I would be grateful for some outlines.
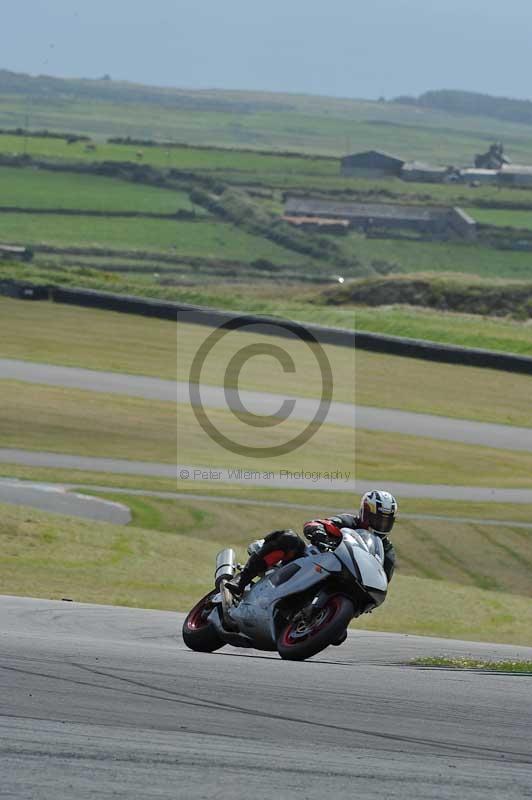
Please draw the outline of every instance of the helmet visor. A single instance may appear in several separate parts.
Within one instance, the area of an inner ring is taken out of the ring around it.
[[[386,534],[390,532],[394,526],[395,518],[394,512],[387,512],[378,511],[375,513],[369,512],[368,517],[369,526],[379,533]]]

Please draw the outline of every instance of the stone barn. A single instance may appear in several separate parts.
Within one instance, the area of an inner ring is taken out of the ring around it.
[[[346,156],[341,159],[341,175],[348,177],[363,177],[376,178],[400,176],[405,160],[398,157],[381,151],[372,150],[365,152]]]
[[[466,168],[461,170],[459,174],[461,183],[483,184],[493,185],[498,183],[500,174],[499,170],[475,168]]]
[[[426,164],[422,162],[409,162],[405,163],[401,171],[401,178],[406,181],[436,183],[443,183],[450,179],[452,175],[452,171],[448,168],[431,165]]]
[[[366,232],[411,230],[420,234],[443,238],[455,236],[471,239],[476,235],[476,223],[462,211],[455,208],[417,205],[341,202],[309,197],[286,196],[283,220],[297,224],[302,217],[308,227],[310,218],[316,218],[349,222],[349,226]]]
[[[503,185],[524,186],[532,186],[532,166],[520,165],[514,164],[516,165],[504,165],[499,171],[499,183]]]

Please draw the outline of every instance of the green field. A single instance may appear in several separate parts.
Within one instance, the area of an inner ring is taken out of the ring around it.
[[[172,168],[192,172],[199,176],[212,176],[229,185],[266,187],[275,190],[300,190],[341,193],[345,196],[382,202],[458,205],[463,207],[481,223],[525,227],[527,211],[502,210],[500,216],[484,206],[532,206],[532,192],[528,189],[484,186],[419,184],[406,182],[396,178],[381,180],[341,177],[338,159],[273,155],[226,149],[202,149],[191,147],[148,147],[141,149],[117,144],[98,144],[96,151],[86,151],[84,143],[68,145],[62,140],[28,138],[28,153],[35,158],[47,158],[90,163],[105,161],[148,163],[160,169]],[[0,183],[3,205],[15,204],[48,207],[58,207],[53,198],[66,202],[63,194],[77,193],[78,202],[82,197],[86,209],[157,211],[168,213],[175,209],[165,197],[167,190],[130,184],[130,197],[125,184],[105,177],[52,172],[31,167],[0,167]],[[9,155],[19,154],[21,138],[0,134],[0,152]],[[110,192],[109,198],[100,197],[103,190]]]
[[[505,210],[491,218],[492,210],[483,206],[527,206],[532,209],[532,192],[525,188],[410,183],[394,178],[379,180],[365,178],[341,177],[339,159],[291,155],[254,153],[246,150],[184,147],[145,147],[100,143],[90,152],[82,141],[68,146],[63,140],[32,138],[26,140],[27,154],[35,158],[96,163],[106,161],[145,163],[164,170],[171,168],[191,172],[199,176],[211,176],[229,185],[266,187],[275,190],[299,190],[341,193],[345,196],[382,202],[457,205],[462,206],[482,223],[526,228],[526,211]],[[73,176],[31,168],[0,167],[0,188],[24,205],[25,188],[33,189],[50,183],[49,191],[39,193],[47,208],[49,193],[53,197],[64,180],[67,192],[77,185],[83,189],[83,195],[90,203],[93,190],[99,180],[112,191],[109,203],[117,201],[117,209],[122,210],[122,192],[103,176]],[[140,202],[139,210],[152,210],[147,207],[150,198],[157,208],[157,195],[162,212],[166,209],[165,201],[160,198],[162,192],[158,188],[133,186],[132,197]],[[0,134],[0,154],[20,155],[22,137]],[[143,202],[140,198],[144,190],[148,197]],[[131,210],[138,210],[130,200]],[[94,201],[99,209],[97,193]],[[13,177],[17,186],[11,186]]]
[[[532,230],[532,211],[519,211],[513,210],[509,211],[492,209],[486,209],[470,208],[466,210],[478,223],[500,227],[510,227],[512,228]]]
[[[461,639],[471,641],[482,641],[529,645],[532,638],[530,625],[532,602],[530,598],[517,595],[465,586],[460,584],[415,577],[399,576],[391,589],[389,598],[384,606],[370,617],[360,620],[359,627],[369,630],[408,633],[417,635]]]
[[[348,257],[356,257],[366,264],[370,264],[375,261],[385,262],[400,272],[408,273],[423,272],[450,272],[471,274],[491,278],[511,278],[532,280],[532,257],[530,253],[524,252],[492,249],[479,243],[435,242],[410,241],[387,239],[368,239],[358,233],[353,233],[342,239],[342,248]]]
[[[77,255],[37,253],[32,267],[0,267],[0,275],[91,288],[284,316],[297,320],[526,354],[532,351],[530,327],[503,320],[486,322],[479,318],[385,306],[376,310],[325,307],[311,281],[335,281],[338,274],[347,277],[387,274],[450,273],[493,278],[532,280],[532,263],[528,252],[496,249],[488,243],[438,242],[366,238],[357,232],[334,240],[321,233],[306,239],[299,231],[285,231],[281,246],[270,239],[274,216],[282,210],[282,198],[278,190],[263,199],[217,188],[216,218],[205,218],[205,208],[193,205],[184,191],[172,191],[94,175],[84,176],[24,168],[0,168],[0,206],[37,207],[149,213],[174,213],[180,209],[199,213],[197,222],[37,214],[0,214],[0,242],[40,246],[95,249],[90,262]],[[71,145],[60,139],[0,135],[0,152],[19,153],[21,142],[29,154],[47,158],[92,161],[132,161],[185,170],[189,187],[201,185],[201,176],[210,175],[225,184],[283,186],[300,181],[309,189],[348,190],[353,197],[421,203],[459,203],[473,212],[478,220],[502,227],[530,227],[529,211],[477,208],[484,205],[527,205],[532,208],[532,191],[507,188],[411,184],[394,179],[387,181],[339,178],[337,159],[194,147],[148,147],[99,143],[90,151],[82,141]],[[398,127],[416,141],[416,134],[409,121],[413,109],[393,109],[386,104],[333,104],[330,111],[343,117],[355,114],[359,126],[366,125],[362,115],[372,108],[377,115],[372,125],[383,134]],[[303,119],[311,108],[324,123],[320,102],[292,100]],[[430,111],[425,134],[436,135],[438,127]],[[228,224],[222,216],[237,208],[236,224]],[[226,199],[232,195],[242,199],[235,204]],[[457,120],[447,129],[458,133]],[[165,257],[175,258],[175,264],[159,260]],[[472,130],[479,131],[478,119],[472,122]],[[520,309],[519,317],[527,317],[527,309]]]
[[[328,175],[289,172],[285,175],[257,171],[253,176],[235,172],[220,172],[217,177],[229,184],[262,187],[273,190],[294,191],[305,191],[316,194],[330,194],[335,198],[347,201],[386,202],[414,205],[435,205],[458,206],[468,210],[474,217],[477,210],[484,209],[507,210],[510,214],[514,209],[518,212],[532,208],[532,191],[528,188],[493,186],[488,185],[475,187],[468,184],[435,184],[404,181],[397,177],[389,177],[382,179],[355,177],[342,177],[337,164],[335,172]],[[273,196],[279,196],[278,192]]]
[[[278,264],[300,264],[305,258],[265,239],[253,236],[234,226],[220,222],[191,222],[151,219],[100,218],[38,214],[23,214],[12,213],[0,215],[0,242],[28,245],[46,244],[61,247],[91,246],[116,248],[125,251],[140,250],[187,256],[199,256],[247,261],[263,258]]]
[[[0,207],[14,207],[44,209],[77,209],[102,212],[131,212],[161,214],[172,214],[180,210],[192,211],[201,216],[205,215],[204,209],[191,203],[187,193],[136,184],[105,177],[64,172],[51,172],[29,168],[18,168],[0,167]]]
[[[147,163],[157,167],[225,174],[242,173],[251,176],[256,174],[263,175],[281,176],[287,174],[301,175],[334,176],[339,172],[338,162],[334,159],[285,157],[281,155],[272,155],[228,149],[209,149],[205,150],[192,147],[148,147],[98,142],[95,150],[87,148],[86,143],[80,142],[68,145],[64,140],[59,139],[30,137],[25,140],[21,137],[0,134],[0,152],[10,155],[20,155],[24,146],[26,154],[36,158],[71,160],[90,162],[117,161],[124,162]]]

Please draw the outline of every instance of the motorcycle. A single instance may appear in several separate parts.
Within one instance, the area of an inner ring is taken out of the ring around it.
[[[389,584],[383,568],[384,550],[380,537],[368,531],[342,528],[339,544],[307,545],[305,554],[292,562],[269,570],[257,581],[248,586],[239,601],[235,601],[225,584],[233,579],[240,566],[232,549],[224,549],[217,555],[214,588],[195,605],[184,621],[182,632],[184,643],[196,652],[213,652],[226,645],[278,652],[283,659],[300,661],[312,657],[330,645],[340,645],[347,637],[347,627],[352,619],[372,611],[384,602]]]

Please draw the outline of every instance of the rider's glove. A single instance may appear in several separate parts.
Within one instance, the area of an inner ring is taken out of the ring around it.
[[[304,529],[304,535],[312,544],[316,546],[329,543],[330,538],[323,524],[315,523],[316,524],[306,525]]]

